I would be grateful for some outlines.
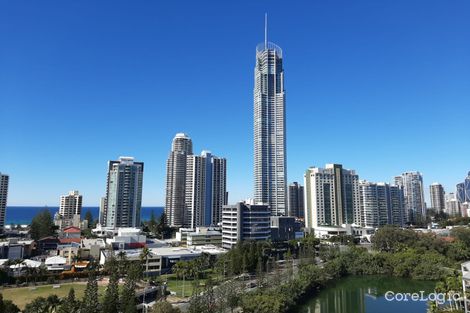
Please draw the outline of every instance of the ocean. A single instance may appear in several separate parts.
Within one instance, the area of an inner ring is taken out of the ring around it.
[[[37,213],[46,208],[50,211],[52,216],[59,210],[59,207],[45,207],[13,206],[7,206],[6,213],[6,225],[16,224],[30,224],[33,218]],[[153,211],[156,218],[157,218],[163,213],[164,207],[142,207],[141,212],[141,220],[145,221],[150,219],[151,213]],[[91,212],[94,219],[98,219],[99,215],[99,207],[82,207],[82,211],[81,214],[83,219],[87,211]]]

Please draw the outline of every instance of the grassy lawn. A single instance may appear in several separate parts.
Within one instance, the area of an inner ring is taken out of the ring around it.
[[[164,282],[166,280],[168,288],[171,292],[175,292],[177,297],[188,297],[192,296],[193,291],[195,283],[195,280],[187,280],[177,279],[175,274],[169,274],[160,276],[160,281]],[[199,287],[203,288],[207,279],[207,278],[203,279],[199,279]],[[207,272],[207,276],[215,280],[217,275],[211,272]],[[184,293],[182,292],[184,288]]]
[[[21,310],[24,309],[25,305],[30,302],[34,299],[38,297],[46,297],[53,294],[57,295],[59,297],[66,297],[69,291],[73,286],[75,293],[76,297],[82,299],[85,289],[87,283],[68,283],[66,284],[57,284],[61,286],[60,288],[52,288],[53,285],[47,285],[34,287],[8,288],[1,290],[4,299],[8,300],[12,300]],[[99,291],[100,295],[104,294],[105,286],[99,286]]]

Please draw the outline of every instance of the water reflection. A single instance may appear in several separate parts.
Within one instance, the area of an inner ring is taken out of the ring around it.
[[[432,291],[434,286],[433,282],[414,281],[406,279],[382,277],[372,276],[374,277],[349,277],[341,280],[316,295],[312,295],[311,299],[307,300],[307,303],[299,308],[296,312],[307,313],[384,313],[388,312],[413,313],[426,313],[427,302],[390,302],[385,299],[384,294],[389,290],[396,292],[418,292],[422,290],[427,293]]]

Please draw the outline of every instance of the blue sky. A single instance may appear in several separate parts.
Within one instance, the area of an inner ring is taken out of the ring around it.
[[[165,164],[174,133],[185,132],[192,136],[195,153],[207,149],[228,159],[228,187],[231,202],[252,196],[252,145],[253,72],[256,44],[263,41],[264,13],[269,13],[269,39],[283,48],[287,99],[287,148],[289,181],[299,181],[308,166],[337,162],[357,171],[361,178],[373,181],[387,181],[403,171],[418,170],[423,173],[426,186],[437,180],[451,190],[470,170],[470,148],[468,144],[470,102],[470,2],[466,0],[444,1],[417,0],[269,1],[0,1],[0,172],[9,173],[11,178],[9,205],[58,205],[59,196],[72,189],[81,190],[86,205],[96,205],[105,191],[107,161],[125,154],[145,163],[143,204],[148,206],[164,204]]]

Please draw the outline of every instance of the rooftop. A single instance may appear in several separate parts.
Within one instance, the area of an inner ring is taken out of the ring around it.
[[[277,45],[271,42],[266,42],[268,43],[262,42],[257,45],[256,50],[257,55],[261,54],[266,51],[274,51],[281,59],[282,57],[282,49]]]

